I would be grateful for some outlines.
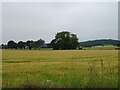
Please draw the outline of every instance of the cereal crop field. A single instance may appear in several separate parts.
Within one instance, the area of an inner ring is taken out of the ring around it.
[[[118,50],[2,50],[2,80],[3,88],[52,88],[117,88],[118,86]]]

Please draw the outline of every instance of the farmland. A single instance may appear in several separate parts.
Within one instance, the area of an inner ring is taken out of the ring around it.
[[[2,61],[3,65],[2,67],[3,69],[2,73],[3,77],[2,76],[3,81],[2,83],[4,84],[3,88],[46,88],[44,87],[51,88],[117,88],[118,86],[118,50],[4,50],[2,51],[3,55]]]

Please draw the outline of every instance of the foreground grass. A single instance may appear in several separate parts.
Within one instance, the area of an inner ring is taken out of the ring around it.
[[[117,88],[118,86],[118,51],[116,50],[30,50],[3,50],[3,84],[6,85],[2,88],[46,88],[44,87],[53,88]]]

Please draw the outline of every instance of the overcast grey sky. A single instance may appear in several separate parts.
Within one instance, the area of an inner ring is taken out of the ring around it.
[[[6,43],[10,40],[18,41],[23,40],[23,41],[32,40],[37,40],[41,38],[45,40],[46,42],[50,42],[55,36],[56,33],[62,31],[69,31],[69,32],[77,34],[78,38],[82,41],[92,40],[97,39],[109,39],[107,38],[114,39],[118,39],[118,3],[116,2],[90,2],[89,3],[85,2],[86,3],[80,2],[43,2],[45,3],[39,2],[40,3],[34,2],[27,2],[19,3],[16,2],[12,3],[3,3],[2,10],[2,16],[3,22],[2,20],[3,28],[3,37],[2,35],[3,41],[1,42]]]

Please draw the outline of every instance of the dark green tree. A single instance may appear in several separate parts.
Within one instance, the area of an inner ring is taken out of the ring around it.
[[[17,43],[15,43],[15,42],[11,40],[11,41],[8,42],[7,45],[9,49],[17,49]]]
[[[32,43],[32,47],[36,50],[37,49],[37,45],[36,41],[33,41]]]
[[[27,45],[30,51],[33,47],[33,44],[32,46],[33,42],[32,40],[30,41],[29,39],[26,43],[26,47]]]
[[[25,50],[25,45],[26,47],[25,42],[21,41],[19,41],[18,44],[18,48],[23,49],[24,48]]]
[[[55,39],[54,38],[51,42],[51,44],[54,50],[63,49],[61,50],[68,49],[76,49],[79,45],[78,39],[76,35],[74,34],[69,33],[71,32],[65,32],[67,31],[63,32],[65,31],[61,32],[60,32],[56,34]]]
[[[8,48],[6,44],[2,44],[1,47],[3,49],[7,49]]]
[[[40,48],[44,45],[45,41],[41,39],[40,39],[36,41],[37,47],[38,48]]]
[[[38,40],[33,42],[32,45],[35,50],[38,49],[39,49],[44,45],[45,41],[41,39]]]
[[[75,34],[71,34],[70,39],[70,45],[69,43],[70,47],[70,48],[75,49],[76,49],[77,45],[79,48],[79,44],[77,36]]]
[[[1,46],[0,44],[1,49],[6,49],[4,47],[6,46],[3,44]]]

